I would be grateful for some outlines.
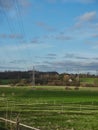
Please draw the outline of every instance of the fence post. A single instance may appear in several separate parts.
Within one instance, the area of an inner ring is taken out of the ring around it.
[[[20,123],[19,119],[19,115],[17,115],[16,122],[16,130],[19,130],[19,123]]]

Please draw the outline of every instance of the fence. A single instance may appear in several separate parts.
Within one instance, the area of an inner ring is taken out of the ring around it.
[[[17,120],[16,122],[11,120],[10,120],[0,117],[0,121],[5,122],[7,125],[7,123],[11,124],[15,126],[15,130],[41,130],[36,128],[20,123],[18,119]]]

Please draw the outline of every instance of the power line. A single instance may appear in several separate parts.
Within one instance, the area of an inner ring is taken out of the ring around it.
[[[19,26],[22,32],[22,34],[24,34],[25,39],[26,37],[26,36],[24,28],[22,16],[21,9],[19,3],[19,1],[17,0],[13,0],[15,1],[15,5],[18,15],[18,20],[19,22],[20,20],[21,18],[21,23],[20,21],[19,24]],[[20,16],[20,19],[19,18]]]
[[[16,11],[18,15],[18,17],[17,15],[18,21],[22,20],[20,21],[22,22],[18,22],[20,30],[22,30],[19,32],[23,32],[22,33],[25,37],[25,33],[23,23],[21,11],[20,6],[18,0],[13,0],[13,2],[15,5]],[[6,9],[4,8],[0,10],[2,10],[2,12],[0,11],[6,19],[7,23],[9,27],[10,32],[13,34],[14,31],[15,33],[15,28],[13,24],[11,23],[13,22],[10,23],[8,16],[6,12]],[[1,6],[3,6],[2,0],[1,2]]]
[[[10,32],[13,33],[13,28],[15,27],[12,27],[12,23],[11,25],[8,18],[8,14],[7,16],[6,12],[4,8],[2,11],[3,16],[6,18],[7,23],[9,27]],[[1,4],[2,6],[2,1]]]
[[[21,33],[22,31],[23,36],[24,34],[25,41],[27,41],[24,28],[22,16],[20,5],[19,0],[13,0],[14,5],[17,15],[17,16],[19,27],[18,31],[19,29]],[[16,28],[15,25],[17,25],[10,21],[10,20],[8,16],[8,12],[7,12],[6,8],[3,7],[3,1],[1,1],[1,6],[0,10],[2,10],[0,12],[4,17],[5,18],[8,25],[9,32],[12,34],[13,34],[16,32]],[[18,51],[18,46],[17,49]],[[8,53],[7,56],[9,55]],[[19,54],[18,52],[17,54]],[[9,34],[9,36],[10,36],[10,35]]]
[[[1,6],[0,10],[2,10],[0,12],[2,15],[6,20],[8,26],[8,30],[9,34],[12,34],[15,32],[15,29],[13,24],[11,23],[10,22],[7,14],[7,10],[3,7],[3,3],[2,2],[4,1],[1,1],[0,5],[1,3]],[[5,49],[4,53],[6,53],[6,55],[8,58],[9,60],[10,57],[9,52]],[[2,68],[1,66],[0,69]],[[9,36],[10,36],[11,35],[9,35]]]

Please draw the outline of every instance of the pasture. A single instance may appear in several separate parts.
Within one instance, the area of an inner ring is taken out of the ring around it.
[[[43,130],[98,130],[98,88],[80,88],[80,90],[74,90],[72,87],[72,90],[65,90],[65,88],[61,86],[57,87],[53,86],[41,86],[37,87],[37,85],[35,88],[31,87],[0,87],[0,117],[2,117],[15,121],[18,113],[20,120],[20,122],[40,129]]]

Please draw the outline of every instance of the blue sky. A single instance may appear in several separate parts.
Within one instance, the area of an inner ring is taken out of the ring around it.
[[[0,71],[11,70],[25,70],[32,69],[34,65],[37,70],[43,71],[47,71],[68,72],[78,72],[76,71],[85,72],[96,72],[98,69],[98,8],[98,0],[0,0]]]

